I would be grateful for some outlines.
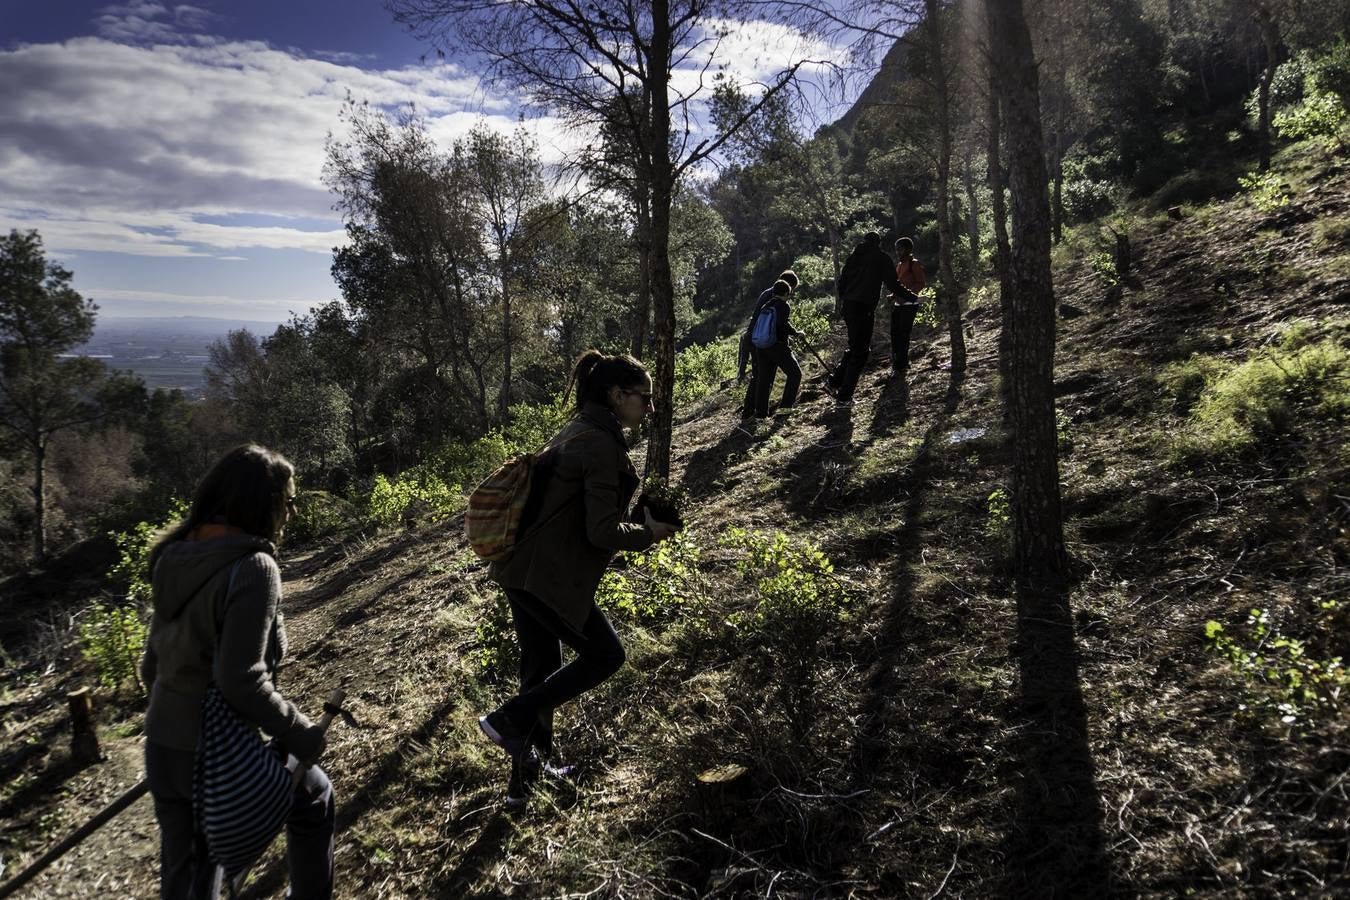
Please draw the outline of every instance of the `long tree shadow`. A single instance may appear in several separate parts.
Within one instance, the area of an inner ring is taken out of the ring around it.
[[[952,373],[942,410],[927,429],[911,464],[906,486],[908,494],[901,527],[896,536],[891,596],[883,612],[876,640],[878,652],[865,679],[859,731],[851,757],[851,789],[863,787],[885,768],[886,757],[895,743],[888,733],[893,726],[890,710],[900,688],[898,670],[902,654],[910,644],[911,609],[918,577],[916,570],[923,549],[921,519],[926,496],[938,463],[936,449],[960,400],[963,375]]]
[[[1071,898],[1108,896],[1112,888],[1102,829],[1103,816],[1088,739],[1087,712],[1081,689],[1078,658],[1068,592],[1063,586],[1026,586],[1018,591],[1017,654],[1023,691],[1014,722],[1022,771],[1016,815],[1006,839],[1006,894],[1012,897]]]
[[[383,755],[370,776],[348,799],[344,799],[348,783],[335,778],[334,787],[340,802],[336,817],[336,835],[341,835],[381,802],[388,787],[400,777],[410,758],[420,752],[423,746],[438,730],[455,707],[456,698],[452,696],[443,701],[416,730],[404,734],[401,740]],[[285,859],[275,861],[251,880],[240,895],[241,900],[259,900],[272,895],[287,883],[287,868]]]

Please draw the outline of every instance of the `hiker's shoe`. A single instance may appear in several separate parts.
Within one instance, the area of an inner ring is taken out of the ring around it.
[[[547,777],[559,780],[571,781],[578,776],[578,767],[574,765],[555,765],[551,763],[536,750],[533,749],[523,762],[527,781],[536,780],[540,777]]]
[[[528,745],[528,730],[516,724],[503,707],[478,718],[480,728],[492,742],[503,749],[515,760],[523,756]]]

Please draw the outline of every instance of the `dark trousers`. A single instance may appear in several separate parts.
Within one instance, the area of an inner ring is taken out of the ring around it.
[[[594,602],[579,634],[555,612],[531,594],[522,590],[508,589],[507,594],[520,646],[520,693],[506,704],[506,710],[513,720],[527,727],[535,726],[533,742],[545,756],[552,752],[552,710],[600,684],[620,669],[626,660],[624,648],[608,620]],[[577,655],[567,666],[562,664],[561,643],[566,643]]]
[[[801,368],[786,342],[779,342],[768,348],[754,350],[755,364],[753,411],[755,416],[767,417],[770,397],[777,370],[782,369],[785,375],[785,385],[779,409],[791,408],[796,401],[802,375]]]
[[[208,858],[205,836],[197,830],[192,803],[195,753],[167,748],[147,741],[145,748],[146,775],[161,833],[161,900],[216,900],[222,887],[219,870]],[[334,865],[335,799],[330,781],[320,767],[309,767],[296,788],[292,811],[287,821],[287,852],[291,885],[288,897],[292,900],[329,900],[333,895]]]
[[[831,382],[839,399],[844,400],[851,399],[859,379],[868,359],[875,318],[875,305],[843,303],[843,314],[848,336],[848,349],[835,370],[835,375]]]
[[[741,412],[742,418],[749,418],[755,415],[755,407],[760,377],[759,351],[751,345],[748,358],[750,373],[746,388],[745,396]]]
[[[890,324],[891,362],[893,371],[903,374],[907,371],[909,346],[912,328],[918,309],[916,304],[892,305]]]

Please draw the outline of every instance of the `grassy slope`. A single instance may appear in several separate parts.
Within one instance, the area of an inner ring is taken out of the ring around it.
[[[918,340],[908,399],[869,372],[853,411],[837,411],[818,395],[758,440],[736,432],[731,394],[712,396],[678,426],[676,476],[691,496],[690,537],[706,551],[689,593],[702,599],[714,624],[746,605],[748,589],[715,539],[729,523],[786,531],[821,543],[853,601],[847,622],[822,640],[814,723],[805,741],[790,738],[769,671],[725,626],[699,632],[681,615],[662,625],[623,624],[630,666],[560,718],[562,752],[588,766],[578,787],[545,790],[521,819],[501,813],[502,759],[478,734],[474,718],[504,693],[475,676],[475,631],[494,591],[453,527],[431,526],[313,549],[288,559],[286,609],[294,655],[283,682],[313,707],[337,680],[347,679],[362,730],[337,726],[325,761],[340,794],[338,857],[344,895],[373,897],[746,895],[923,896],[1173,894],[1305,896],[1346,892],[1346,744],[1339,724],[1285,741],[1234,716],[1241,694],[1203,648],[1204,621],[1238,622],[1251,605],[1294,613],[1306,597],[1345,591],[1347,467],[1343,430],[1322,422],[1283,458],[1293,465],[1202,467],[1188,474],[1164,462],[1165,437],[1183,422],[1155,379],[1164,364],[1198,350],[1240,359],[1292,319],[1347,323],[1350,264],[1350,173],[1309,155],[1286,155],[1295,202],[1268,214],[1237,198],[1195,211],[1181,222],[1138,216],[1131,229],[1141,284],[1110,303],[1086,259],[1071,248],[1060,254],[1058,296],[1084,313],[1063,321],[1057,380],[1073,446],[1061,464],[1073,558],[1074,656],[1054,656],[1019,619],[988,524],[986,497],[1007,475],[998,440],[993,309],[973,309],[970,372],[952,385],[939,337]],[[59,745],[7,766],[0,806],[4,860],[22,862],[136,777],[135,712],[105,704],[112,761],[74,774],[65,768],[58,691],[76,680],[31,668],[6,670],[5,732]],[[154,824],[143,802],[42,878],[33,897],[153,892]],[[727,762],[743,765],[747,774],[720,790],[699,786],[696,774]],[[277,896],[285,880],[274,852],[250,892]],[[961,428],[991,428],[987,436],[950,444],[946,436]],[[1073,727],[1080,696],[1087,729]]]

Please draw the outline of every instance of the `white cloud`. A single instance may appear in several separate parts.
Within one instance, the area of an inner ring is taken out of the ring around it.
[[[104,307],[116,307],[118,315],[144,316],[197,314],[253,320],[282,322],[287,319],[292,311],[302,313],[323,298],[264,299],[240,297],[231,295],[208,295],[134,290],[104,289],[96,288],[81,289],[82,294]]]
[[[243,247],[294,248],[326,253],[342,238],[330,196],[321,182],[325,135],[340,128],[339,112],[347,94],[385,108],[413,104],[440,136],[458,133],[466,121],[483,120],[503,130],[514,126],[506,101],[484,99],[477,78],[450,64],[390,70],[371,70],[282,51],[260,42],[220,40],[200,35],[189,41],[138,43],[172,15],[161,3],[137,0],[105,11],[99,22],[105,33],[126,34],[122,42],[99,37],[21,46],[0,52],[0,170],[0,223],[7,227],[40,227],[51,250],[102,250],[154,256],[190,256]],[[282,227],[228,227],[198,222],[198,216],[233,214],[315,217],[333,222],[333,231],[317,233]],[[203,20],[195,7],[176,7],[172,14],[179,23]]]

